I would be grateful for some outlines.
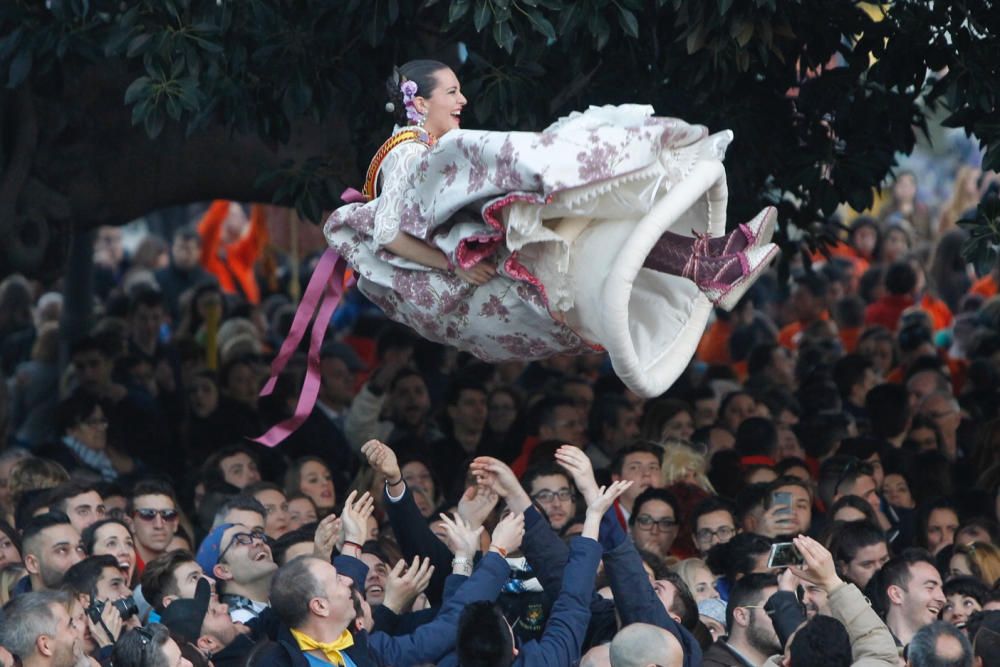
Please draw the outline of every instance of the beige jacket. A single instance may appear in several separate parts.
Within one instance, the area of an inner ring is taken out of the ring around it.
[[[828,601],[831,616],[841,622],[845,627],[851,642],[854,661],[851,667],[899,667],[899,655],[890,630],[871,607],[868,601],[854,584],[843,584],[830,593]],[[781,667],[783,655],[776,655],[769,658],[764,664],[768,667]]]

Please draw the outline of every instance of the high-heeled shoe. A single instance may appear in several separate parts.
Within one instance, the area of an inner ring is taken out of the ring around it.
[[[750,287],[766,269],[780,249],[773,243],[750,247],[747,251],[721,256],[711,256],[706,253],[705,240],[703,236],[696,245],[695,250],[681,275],[693,281],[713,304],[727,311],[732,310]]]
[[[777,211],[775,207],[769,206],[760,211],[754,218],[746,223],[740,223],[728,236],[710,240],[710,254],[718,256],[730,255],[745,251],[749,247],[765,245],[771,241],[776,225]],[[721,241],[725,239],[724,243],[712,243],[716,241]]]

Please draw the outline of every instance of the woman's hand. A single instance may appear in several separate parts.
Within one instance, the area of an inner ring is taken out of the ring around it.
[[[366,492],[355,500],[358,491],[352,491],[345,503],[341,517],[345,536],[345,542],[351,542],[357,545],[361,545],[366,541],[367,533],[367,521],[374,511],[374,501],[370,494]]]
[[[375,439],[366,442],[361,448],[361,452],[367,459],[372,468],[383,475],[389,483],[401,481],[401,474],[396,455],[394,451],[387,445]]]
[[[520,546],[525,531],[524,524],[524,516],[520,513],[511,512],[502,519],[494,530],[492,536],[492,543],[490,549],[500,549],[502,555],[516,551]]]
[[[456,266],[454,270],[456,276],[467,282],[477,285],[482,285],[492,279],[496,274],[496,268],[484,262],[481,262],[467,269],[463,269],[462,267]]]
[[[454,521],[444,513],[439,514],[446,537],[446,543],[456,558],[464,558],[471,561],[478,549],[483,528],[481,525],[474,528],[459,515]]]
[[[574,483],[579,490],[588,506],[597,499],[600,493],[600,489],[594,476],[592,464],[588,456],[578,447],[571,445],[562,445],[555,453],[555,460],[572,475]]]

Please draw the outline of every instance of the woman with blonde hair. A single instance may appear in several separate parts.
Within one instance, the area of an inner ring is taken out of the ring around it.
[[[936,229],[937,236],[943,234],[956,226],[957,222],[965,212],[977,206],[980,199],[978,180],[981,171],[974,167],[966,165],[959,168],[953,186],[952,193],[942,206],[937,222]]]
[[[707,476],[707,460],[704,453],[696,449],[686,441],[675,438],[667,438],[661,445],[664,451],[661,469],[663,488],[669,487],[677,483],[686,483],[700,488],[714,495],[715,491]]]
[[[715,576],[702,559],[698,558],[687,558],[670,567],[686,584],[696,602],[709,599],[719,599],[720,595],[715,586]]]
[[[974,576],[981,580],[986,586],[992,588],[1000,578],[1000,549],[992,544],[984,542],[975,542],[968,545],[955,545],[949,562],[948,573],[953,576],[966,575]]]

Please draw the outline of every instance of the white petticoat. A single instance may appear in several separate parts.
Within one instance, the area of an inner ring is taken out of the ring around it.
[[[522,360],[602,348],[608,352],[616,373],[630,389],[645,397],[659,395],[673,383],[693,355],[711,312],[711,304],[691,281],[643,268],[643,262],[663,232],[724,234],[727,191],[722,158],[732,133],[708,134],[706,128],[675,119],[653,117],[650,106],[595,107],[560,120],[541,133],[450,131],[430,150],[414,143],[393,150],[423,151],[404,172],[384,172],[383,194],[369,203],[346,205],[333,213],[324,228],[329,244],[357,270],[359,288],[391,318],[410,326],[422,336],[463,349],[487,361]],[[457,263],[467,267],[481,261],[496,262],[499,276],[478,288],[451,275],[414,264],[382,250],[373,237],[377,228],[382,243],[391,226],[437,246]]]

